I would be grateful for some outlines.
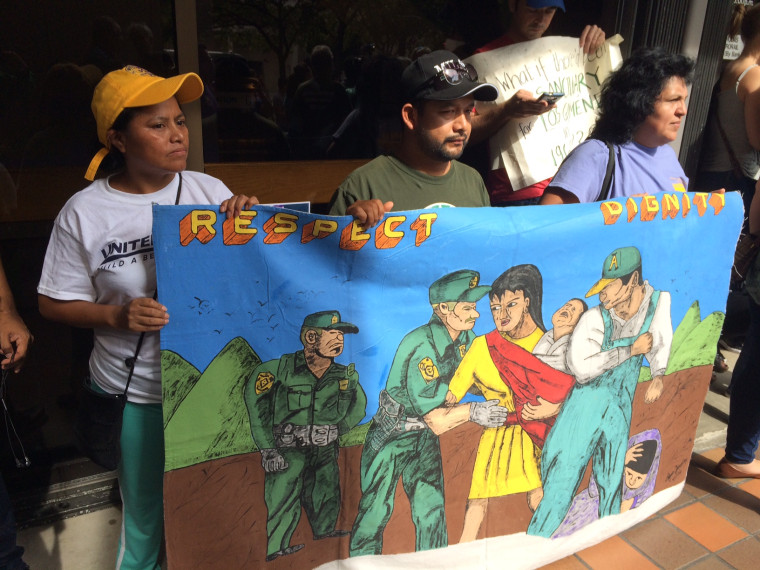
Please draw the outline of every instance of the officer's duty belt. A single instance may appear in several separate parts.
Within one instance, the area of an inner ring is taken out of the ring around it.
[[[317,446],[325,446],[330,444],[337,440],[339,435],[338,425],[297,425],[289,423],[274,425],[273,432],[276,447],[294,447]]]
[[[417,416],[404,416],[405,407],[392,398],[386,390],[382,390],[380,394],[377,414],[383,416],[391,422],[394,426],[394,430],[404,432],[423,430],[429,428],[421,417]]]
[[[418,417],[409,417],[404,420],[401,420],[399,424],[397,429],[405,432],[422,430],[427,429],[427,425],[422,418]]]

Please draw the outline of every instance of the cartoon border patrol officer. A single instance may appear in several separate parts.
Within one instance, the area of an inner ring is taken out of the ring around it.
[[[444,547],[448,544],[444,506],[442,462],[438,435],[469,420],[491,428],[502,424],[506,417],[506,409],[498,406],[496,400],[466,404],[449,408],[443,407],[450,379],[475,337],[472,330],[479,315],[475,304],[490,291],[490,287],[479,285],[479,273],[471,270],[460,270],[443,276],[429,287],[429,299],[433,312],[429,322],[407,334],[397,349],[384,390],[380,393],[378,410],[368,431],[361,458],[361,480],[362,496],[353,529],[350,550],[351,555],[381,554],[383,533],[393,511],[395,490],[400,477],[410,502],[413,521],[416,528],[416,550]]]
[[[300,334],[303,350],[260,364],[252,373],[245,387],[245,400],[249,415],[253,439],[261,451],[262,465],[265,471],[265,501],[267,505],[267,561],[296,552],[305,544],[289,545],[300,518],[302,505],[312,528],[314,539],[341,537],[350,533],[335,528],[341,504],[340,477],[338,463],[338,437],[356,426],[366,414],[366,398],[353,363],[346,366],[333,361],[344,349],[344,333],[358,334],[358,326],[342,321],[338,311],[324,311],[308,315],[304,320]]]

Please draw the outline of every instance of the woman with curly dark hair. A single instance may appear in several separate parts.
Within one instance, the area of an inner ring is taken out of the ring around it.
[[[686,100],[694,63],[689,57],[670,53],[660,47],[638,49],[614,72],[608,77],[602,88],[597,121],[587,140],[571,152],[560,167],[551,184],[544,193],[541,204],[592,202],[600,198],[610,156],[614,158],[614,168],[608,196],[612,198],[644,193],[687,189],[688,180],[673,150],[668,144],[676,139],[683,117],[687,115]]]

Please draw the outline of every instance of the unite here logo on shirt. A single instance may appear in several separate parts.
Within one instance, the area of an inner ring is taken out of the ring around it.
[[[143,255],[143,262],[153,258],[153,246],[152,235],[148,235],[141,238],[127,241],[108,243],[105,248],[100,250],[103,257],[100,267],[103,269],[108,269],[123,266],[125,263],[125,258],[133,257],[131,264],[136,262],[138,256]]]

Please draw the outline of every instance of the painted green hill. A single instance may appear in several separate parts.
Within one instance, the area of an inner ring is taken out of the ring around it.
[[[666,374],[671,374],[685,369],[714,363],[717,344],[725,317],[724,313],[716,311],[701,320],[699,302],[695,301],[690,307],[683,319],[674,332]],[[649,367],[642,367],[638,382],[651,381],[651,372]]]
[[[254,451],[255,447],[251,437],[249,420],[243,397],[244,385],[251,372],[261,361],[257,354],[242,337],[237,337],[224,347],[192,386],[187,389],[181,401],[169,403],[176,408],[165,426],[166,456],[166,470],[172,470],[216,458]],[[163,377],[168,387],[181,383],[185,379],[176,377],[176,372],[185,370],[180,366],[167,368],[168,377]]]
[[[164,350],[161,354],[161,370],[163,390],[163,405],[164,427],[166,426],[180,404],[199,379],[201,375],[200,371],[178,354],[172,351]]]
[[[690,307],[679,326],[674,332],[672,347],[666,374],[702,365],[713,364],[715,357],[716,349],[725,317],[724,312],[712,312],[700,321],[700,310],[698,301],[695,301]]]

